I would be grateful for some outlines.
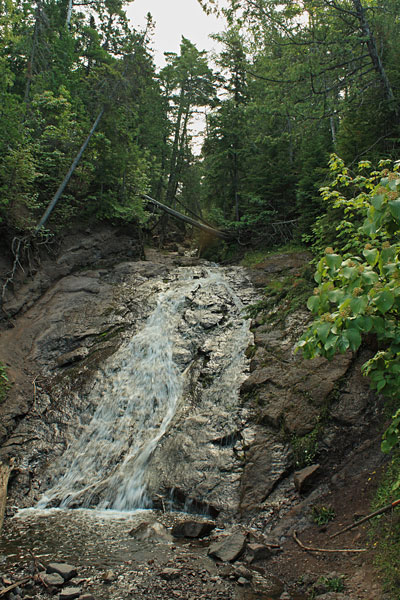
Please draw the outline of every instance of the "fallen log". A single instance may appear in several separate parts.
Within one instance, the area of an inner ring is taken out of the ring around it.
[[[229,233],[218,230],[212,227],[200,222],[169,207],[143,193],[142,198],[148,201],[148,202],[161,209],[166,213],[187,223],[197,228],[207,232],[211,234],[216,237],[227,240],[233,238]]]

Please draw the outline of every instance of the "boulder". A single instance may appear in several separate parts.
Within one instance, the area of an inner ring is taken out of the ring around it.
[[[302,470],[294,472],[294,483],[296,490],[300,493],[309,486],[313,479],[317,471],[319,470],[320,466],[319,464],[315,464],[304,468]]]
[[[239,531],[237,531],[227,536],[220,541],[213,543],[209,548],[208,555],[223,562],[232,562],[239,558],[244,551],[247,535]]]
[[[212,530],[216,527],[215,523],[211,522],[193,521],[182,521],[175,524],[172,529],[172,536],[179,538],[185,537],[190,538],[202,538],[209,535]]]

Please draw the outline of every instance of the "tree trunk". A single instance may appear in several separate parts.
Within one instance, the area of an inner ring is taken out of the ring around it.
[[[181,125],[183,114],[184,109],[185,91],[185,87],[186,86],[182,85],[180,93],[179,105],[178,109],[177,120],[175,125],[174,140],[172,149],[170,162],[169,177],[167,186],[166,199],[165,197],[166,204],[170,204],[175,194],[174,191],[174,183],[176,178],[176,174],[177,160],[179,148]]]
[[[6,505],[7,495],[7,491],[8,481],[11,470],[10,465],[0,462],[0,534],[2,529],[3,524]]]
[[[82,156],[103,115],[104,111],[104,108],[102,108],[86,139],[74,160],[68,172],[63,181],[60,185],[58,189],[45,212],[42,217],[35,230],[35,235],[43,227],[58,201],[70,179]]]
[[[395,99],[393,91],[382,62],[378,52],[376,41],[372,31],[366,18],[365,9],[360,0],[352,0],[362,33],[366,40],[368,52],[375,70],[377,74],[384,92],[385,97],[397,116],[399,116],[399,108]]]

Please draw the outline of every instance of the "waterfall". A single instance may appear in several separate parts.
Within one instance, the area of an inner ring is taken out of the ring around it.
[[[178,336],[186,315],[195,297],[204,293],[228,296],[240,324],[231,334],[230,360],[221,377],[219,395],[238,378],[236,371],[242,358],[248,334],[248,326],[240,315],[241,303],[218,269],[196,270],[181,269],[179,278],[168,283],[168,288],[159,294],[155,308],[139,332],[107,361],[91,392],[91,397],[97,408],[79,436],[67,449],[55,464],[52,486],[38,504],[40,508],[51,506],[70,507],[93,507],[123,511],[152,506],[146,492],[146,470],[155,449],[167,431],[182,399],[185,371],[190,365],[195,341],[200,335],[199,317],[204,309],[201,299],[197,301],[190,337],[185,331]],[[186,354],[185,362],[176,358]],[[223,317],[217,313],[215,323]]]

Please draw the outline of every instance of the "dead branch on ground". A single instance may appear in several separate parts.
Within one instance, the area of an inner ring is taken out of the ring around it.
[[[314,552],[331,553],[339,552],[340,553],[365,552],[366,550],[365,548],[361,549],[325,549],[308,546],[304,545],[299,539],[296,531],[294,531],[293,536],[293,538],[298,545],[303,549],[306,551]]]

